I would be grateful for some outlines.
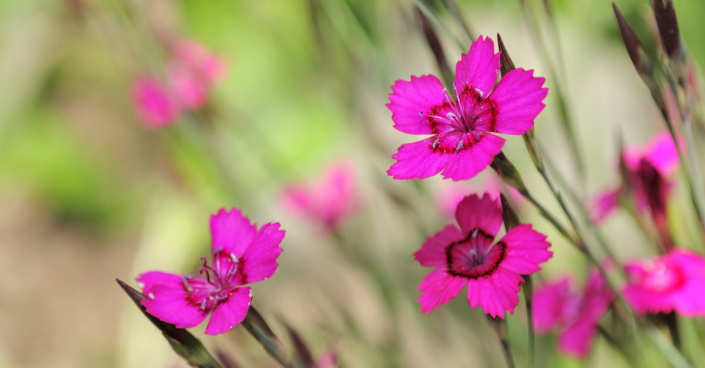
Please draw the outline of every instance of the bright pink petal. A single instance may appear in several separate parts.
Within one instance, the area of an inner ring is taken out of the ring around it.
[[[489,99],[493,100],[499,111],[494,126],[494,131],[501,133],[518,135],[523,134],[529,130],[534,126],[534,120],[544,108],[543,100],[547,97],[548,88],[542,88],[546,78],[533,76],[533,70],[526,71],[520,68],[512,71],[505,75],[490,96]]]
[[[619,205],[620,197],[622,193],[622,188],[612,189],[601,192],[594,198],[592,200],[589,207],[589,211],[594,222],[598,224],[602,223],[605,219],[617,209]]]
[[[335,350],[330,350],[324,351],[316,362],[316,368],[331,368],[335,367],[338,363],[339,359],[338,358],[338,354]]]
[[[441,267],[445,266],[447,262],[446,253],[446,247],[456,241],[463,239],[465,237],[456,226],[448,225],[445,228],[426,240],[426,241],[419,250],[414,253],[414,258],[419,262],[421,266],[428,267]]]
[[[422,292],[417,301],[420,305],[422,313],[430,313],[439,306],[446,303],[456,296],[467,283],[467,279],[448,275],[444,269],[439,268],[427,275],[423,280],[418,288]]]
[[[468,281],[468,292],[467,297],[469,305],[474,308],[480,306],[486,314],[496,317],[504,318],[506,310],[512,315],[519,301],[518,294],[524,281],[522,277],[517,274],[499,267],[492,275]]]
[[[528,275],[541,269],[540,264],[549,260],[552,256],[552,252],[548,250],[550,243],[546,241],[546,235],[540,233],[536,231],[528,224],[522,224],[513,228],[504,236],[500,242],[506,244],[506,254],[504,259],[500,265],[503,268],[519,274]]]
[[[214,83],[223,79],[227,72],[227,67],[223,61],[217,56],[209,52],[206,48],[196,41],[184,39],[179,41],[176,45],[174,52],[176,59],[195,71],[209,84]]]
[[[244,275],[245,283],[252,283],[264,280],[272,276],[275,272],[278,266],[277,259],[283,250],[279,245],[285,236],[285,231],[279,229],[280,225],[276,222],[263,225],[250,245],[242,256],[238,272]]]
[[[536,332],[543,333],[547,332],[559,326],[563,322],[566,317],[565,313],[568,309],[566,307],[570,300],[577,297],[571,293],[571,280],[567,276],[553,282],[544,284],[540,286],[534,291],[532,303],[533,303],[533,322]]]
[[[390,103],[386,105],[392,113],[392,119],[395,123],[394,127],[398,130],[410,134],[434,134],[429,118],[425,117],[434,107],[442,105],[446,102],[443,85],[434,75],[424,75],[420,77],[412,76],[410,81],[401,80],[397,80],[391,88],[393,93],[389,95]]]
[[[179,114],[179,108],[172,93],[166,84],[159,79],[148,76],[141,76],[134,84],[132,93],[134,102],[139,116],[149,128],[155,128],[165,126],[175,122]]]
[[[209,97],[209,89],[206,83],[201,76],[187,66],[180,63],[170,63],[167,68],[167,74],[170,84],[173,89],[178,104],[185,110],[194,110],[202,107],[206,104]]]
[[[282,201],[287,211],[295,215],[309,215],[317,210],[314,204],[314,200],[308,190],[309,189],[295,185],[294,186],[290,186],[284,189],[282,193]]]
[[[431,137],[414,143],[403,144],[392,157],[392,158],[398,161],[391,166],[387,173],[395,179],[421,179],[430,177],[435,175],[442,171],[448,161],[452,155],[434,152],[432,145],[435,138]]]
[[[675,310],[680,314],[688,317],[705,316],[705,298],[703,298],[703,292],[705,289],[705,258],[697,254],[684,250],[675,250],[667,256],[673,264],[677,264],[683,275],[684,281],[682,287],[674,291],[672,297]]]
[[[220,249],[224,250],[227,254],[233,254],[240,259],[246,250],[251,244],[257,233],[256,225],[250,223],[250,221],[247,217],[243,216],[240,210],[234,208],[229,211],[221,209],[210,218],[210,226],[212,238],[212,245],[213,253]]]
[[[558,348],[564,353],[580,358],[586,357],[593,343],[594,337],[597,331],[597,324],[589,321],[580,321],[572,325],[567,329],[560,333],[558,340]]]
[[[496,83],[499,72],[500,60],[500,52],[494,53],[494,44],[491,38],[484,38],[481,36],[472,44],[468,53],[461,56],[461,60],[456,65],[456,69],[455,88],[460,92],[464,90],[466,86],[478,91],[484,98],[488,95]]]
[[[670,175],[679,166],[679,159],[677,149],[672,136],[667,132],[663,132],[656,135],[647,146],[645,154],[646,159],[662,174],[666,176]]]
[[[470,146],[457,152],[444,154],[450,156],[444,166],[442,176],[447,179],[451,179],[455,181],[468,180],[480,173],[490,165],[496,155],[501,152],[505,141],[504,138],[491,134],[483,134],[479,136],[479,140]]]
[[[184,286],[182,276],[174,274],[157,271],[142,273],[137,279],[138,286],[142,289],[143,294],[147,297],[141,303],[151,315],[165,322],[173,324],[178,328],[188,328],[193,327],[201,323],[208,314],[196,305],[191,304],[187,298],[187,291]]]
[[[615,298],[614,294],[601,274],[597,270],[593,269],[589,273],[578,318],[580,320],[591,321],[596,324],[608,310],[610,305]]]
[[[209,335],[215,335],[224,333],[228,331],[238,324],[242,322],[247,314],[251,303],[251,288],[248,287],[236,288],[233,293],[229,296],[227,300],[218,305],[213,311],[205,331]]]
[[[498,232],[503,222],[501,203],[497,200],[492,198],[489,194],[484,194],[482,198],[474,194],[464,198],[458,205],[456,212],[456,219],[463,233],[468,234],[478,229],[482,231],[493,238]]]

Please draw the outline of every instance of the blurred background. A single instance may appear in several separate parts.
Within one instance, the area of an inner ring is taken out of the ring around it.
[[[385,173],[398,146],[414,138],[395,131],[385,104],[394,80],[438,72],[412,10],[413,1],[345,0],[237,1],[153,0],[3,0],[0,9],[0,367],[159,367],[184,366],[155,328],[136,309],[114,282],[115,277],[130,282],[143,271],[195,272],[209,248],[208,216],[222,207],[239,207],[258,224],[277,220],[287,232],[276,276],[254,287],[254,305],[279,329],[284,319],[305,337],[317,354],[334,347],[347,367],[504,367],[499,347],[480,310],[471,310],[461,297],[427,317],[416,306],[417,286],[425,273],[411,257],[425,239],[451,220],[437,206],[439,195],[453,186],[469,192],[483,190],[493,178],[490,171],[468,183],[451,185],[437,178],[422,181],[394,181]],[[559,47],[551,50],[553,60],[561,63],[564,90],[589,179],[580,181],[570,157],[571,149],[560,127],[552,93],[536,125],[536,135],[570,185],[585,198],[617,182],[618,134],[631,144],[641,144],[663,128],[658,112],[629,60],[619,36],[610,0],[557,0],[552,2]],[[177,39],[193,39],[221,59],[227,71],[202,107],[179,116],[170,126],[151,128],[135,110],[133,83],[143,74],[161,75],[171,44]],[[529,32],[519,0],[458,0],[459,10],[476,36],[501,34],[515,64],[548,77],[547,66]],[[292,183],[314,184],[331,164],[343,162],[354,172],[355,209],[330,232],[311,219],[286,210],[281,193]],[[522,221],[531,221],[552,240],[555,258],[546,265],[539,278],[587,269],[584,259],[527,205],[519,207]],[[705,1],[675,0],[682,35],[696,61],[705,59]],[[223,336],[202,338],[208,346],[226,352],[247,368],[274,364],[240,327]],[[629,219],[619,214],[604,226],[618,256],[630,259],[648,254],[643,236]],[[620,361],[601,340],[588,361],[580,362],[555,353],[555,335],[538,336],[538,366],[570,367]],[[505,151],[549,209],[559,209],[536,173],[519,137],[509,137]],[[654,37],[645,20],[648,0],[620,0],[619,7],[652,51]],[[470,44],[466,38],[462,49],[452,14],[440,13],[438,21],[449,26],[440,35],[449,61],[454,63]],[[508,322],[517,356],[526,356],[524,312],[521,306]],[[204,326],[193,329],[200,336]]]

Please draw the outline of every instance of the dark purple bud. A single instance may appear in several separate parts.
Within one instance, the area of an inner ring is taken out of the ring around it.
[[[644,47],[639,38],[624,17],[616,5],[613,2],[613,8],[623,41],[631,60],[638,73],[643,77],[651,74],[651,64]]]
[[[497,35],[499,51],[501,52],[500,59],[500,67],[501,75],[504,76],[511,71],[515,69],[515,66],[512,60],[507,51],[502,38],[499,32]]]
[[[678,57],[681,50],[680,37],[679,29],[675,12],[672,0],[652,0],[652,6],[663,46],[669,58],[674,59]]]
[[[517,214],[511,206],[504,194],[500,193],[500,198],[502,207],[503,219],[504,224],[506,231],[509,231],[520,224]]]

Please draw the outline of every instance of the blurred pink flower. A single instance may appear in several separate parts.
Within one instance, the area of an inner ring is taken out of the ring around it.
[[[157,78],[146,76],[141,76],[136,81],[133,87],[133,98],[139,116],[148,128],[156,128],[167,125],[175,121],[180,113],[178,105],[169,87],[162,81]]]
[[[310,185],[297,184],[286,187],[283,192],[282,199],[285,208],[294,215],[304,216],[323,225],[326,230],[331,231],[335,230],[343,219],[357,210],[357,197],[354,171],[349,165],[342,163],[337,163],[330,166],[320,178],[316,178]]]
[[[558,347],[564,353],[581,358],[585,357],[589,352],[601,318],[608,310],[614,296],[603,278],[597,270],[590,270],[584,291],[576,290],[572,278],[565,277],[541,286],[534,292],[533,301],[533,322],[537,333],[544,333],[554,329],[559,329]]]
[[[463,55],[457,65],[454,85],[455,101],[451,98],[439,79],[432,75],[414,76],[408,81],[399,80],[393,85],[387,106],[392,113],[395,128],[404,133],[415,135],[433,135],[415,143],[403,144],[392,157],[398,161],[386,172],[396,179],[423,179],[442,172],[443,177],[457,181],[470,179],[486,168],[502,149],[505,140],[493,133],[521,135],[533,127],[535,119],[545,106],[542,102],[549,90],[542,87],[546,79],[533,76],[533,71],[526,71],[520,68],[507,73],[495,87],[500,65],[500,52],[495,53],[493,39],[480,37],[472,44],[468,53]]]
[[[454,298],[466,285],[468,286],[467,299],[471,307],[480,306],[484,312],[494,317],[504,318],[506,310],[512,314],[519,300],[518,294],[524,279],[520,276],[534,273],[542,268],[538,265],[551,258],[550,244],[546,240],[546,236],[533,230],[530,224],[522,224],[512,229],[495,245],[493,241],[503,222],[501,203],[486,194],[481,198],[474,194],[466,197],[458,204],[456,211],[456,219],[459,226],[449,225],[428,239],[414,255],[421,266],[435,268],[420,284],[419,289],[422,293],[418,300],[424,313],[430,313],[436,308]]]
[[[705,316],[705,299],[702,294],[705,289],[705,257],[686,250],[679,249],[673,251],[666,255],[650,260],[635,261],[625,265],[625,269],[629,277],[628,283],[624,288],[624,296],[637,314],[656,313],[660,312],[665,313],[674,312],[688,317]]]
[[[199,43],[189,40],[182,40],[175,45],[172,51],[173,55],[167,63],[165,73],[167,81],[163,81],[153,76],[143,76],[137,79],[133,88],[133,94],[139,117],[149,126],[153,128],[168,125],[176,121],[182,112],[196,110],[206,105],[209,99],[212,87],[217,82],[224,78],[226,71],[225,64],[216,56],[210,53]]]
[[[651,211],[656,221],[661,221],[661,217],[665,217],[667,197],[670,191],[671,184],[668,178],[676,169],[679,163],[676,147],[669,133],[663,132],[658,134],[645,146],[633,146],[625,148],[621,160],[624,166],[627,183],[622,183],[619,187],[601,192],[591,201],[590,206],[593,218],[597,223],[601,223],[618,207],[620,199],[625,193],[625,186],[632,193],[637,210],[643,213]]]
[[[267,279],[274,274],[278,266],[277,259],[282,250],[279,246],[286,232],[279,229],[279,223],[267,223],[259,229],[236,209],[228,211],[222,209],[216,214],[211,216],[210,225],[212,240],[212,266],[203,258],[203,267],[198,271],[202,276],[181,275],[152,270],[137,277],[137,283],[147,297],[142,303],[148,313],[165,322],[173,324],[179,328],[190,328],[199,324],[211,313],[205,333],[211,335],[227,332],[244,319],[251,303],[251,288],[247,285]]]

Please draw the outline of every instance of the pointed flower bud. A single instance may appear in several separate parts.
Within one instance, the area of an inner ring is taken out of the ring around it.
[[[656,21],[663,46],[670,59],[674,59],[679,58],[682,50],[681,46],[679,29],[675,12],[672,0],[652,0],[652,4]]]
[[[613,7],[616,18],[623,41],[632,62],[637,71],[642,78],[646,76],[652,76],[652,66],[643,44],[637,35],[628,23],[614,2]]]

